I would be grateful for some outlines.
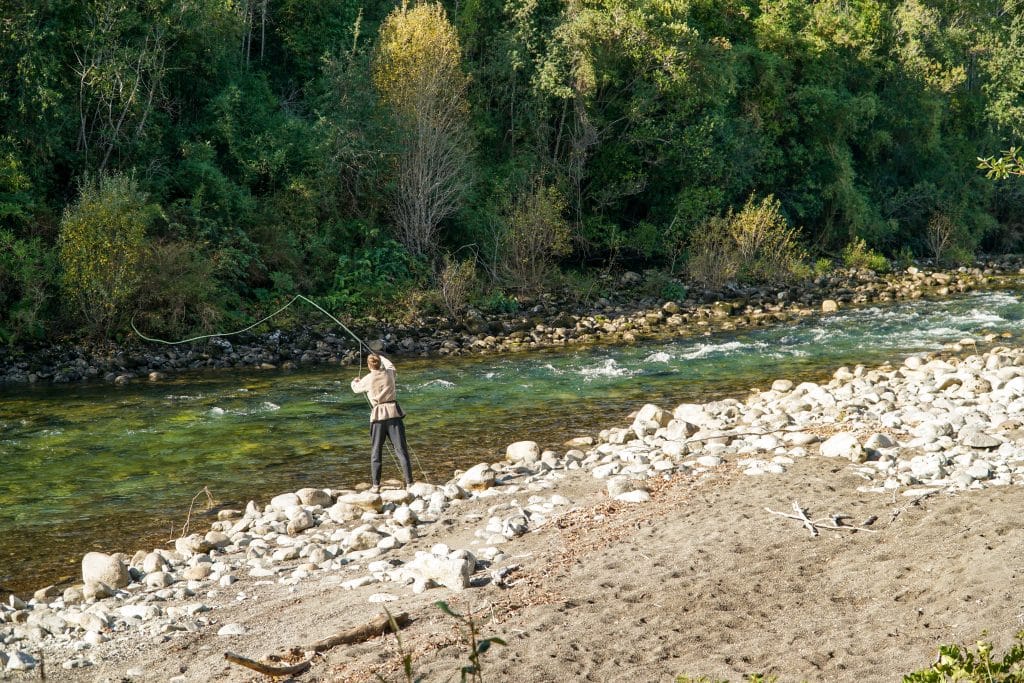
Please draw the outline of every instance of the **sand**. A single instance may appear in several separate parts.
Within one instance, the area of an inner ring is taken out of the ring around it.
[[[601,483],[584,471],[570,472],[557,491],[574,501],[573,509],[507,545],[508,559],[475,575],[477,586],[458,593],[440,587],[417,595],[388,583],[343,592],[327,578],[311,579],[292,588],[245,578],[208,600],[218,624],[239,623],[248,631],[243,637],[217,637],[217,625],[160,642],[160,637],[108,645],[97,665],[68,672],[47,661],[47,680],[257,681],[269,679],[224,661],[226,649],[255,659],[315,641],[374,618],[382,609],[367,599],[382,590],[400,597],[387,607],[410,614],[414,623],[401,633],[403,650],[411,654],[414,673],[428,681],[458,680],[468,652],[456,622],[433,604],[444,599],[456,610],[475,613],[481,635],[506,639],[483,656],[483,674],[486,681],[673,681],[678,675],[719,677],[737,681],[750,672],[776,675],[783,681],[888,681],[931,664],[943,642],[973,643],[985,630],[999,648],[1005,648],[1024,621],[1024,595],[1021,590],[1024,490],[1014,486],[931,496],[915,505],[909,498],[855,491],[861,481],[841,462],[813,457],[799,460],[782,476],[745,476],[728,464],[703,475],[678,475],[653,487],[651,503],[631,504],[609,501]],[[387,636],[356,645],[340,646],[315,659],[300,681],[404,681],[396,637]],[[484,513],[493,500],[456,504],[399,555],[404,558],[437,542],[470,549],[478,523],[464,517]],[[843,514],[855,525],[874,515],[873,533],[823,530],[813,538],[799,522],[770,514],[765,508],[789,512],[796,500],[815,518]],[[489,575],[502,567],[516,568],[498,585]]]

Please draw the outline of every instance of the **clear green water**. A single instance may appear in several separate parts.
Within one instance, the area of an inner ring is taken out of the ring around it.
[[[0,387],[0,587],[25,591],[77,573],[77,560],[90,549],[130,551],[163,543],[183,523],[193,494],[207,485],[221,504],[233,506],[304,486],[348,487],[367,478],[368,410],[364,399],[347,388],[355,369],[334,367],[297,372],[227,372],[183,375],[172,381],[115,387],[103,384],[53,387]],[[400,392],[418,477],[447,478],[452,469],[501,457],[507,442],[528,438],[553,447],[568,438],[624,422],[625,414],[647,401],[666,406],[744,392],[780,377],[815,380],[844,364],[874,364],[986,331],[1024,333],[1024,304],[1017,293],[1003,291],[938,302],[920,301],[881,308],[865,308],[778,328],[607,348],[574,349],[496,357],[398,361]],[[385,455],[385,477],[398,477],[396,464]]]

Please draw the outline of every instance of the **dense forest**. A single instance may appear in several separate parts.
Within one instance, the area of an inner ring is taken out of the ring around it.
[[[70,335],[118,338],[134,316],[155,333],[178,334],[239,320],[301,291],[344,314],[401,315],[412,310],[515,307],[514,295],[555,290],[592,292],[595,274],[613,266],[659,269],[666,289],[676,273],[709,282],[810,277],[840,258],[862,255],[868,264],[925,256],[961,263],[979,251],[1020,251],[1024,237],[1024,177],[987,178],[977,161],[1024,141],[1024,0],[461,0],[398,6],[391,0],[0,0],[0,342],[21,343]]]

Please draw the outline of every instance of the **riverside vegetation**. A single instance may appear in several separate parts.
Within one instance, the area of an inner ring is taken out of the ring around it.
[[[81,2],[5,2],[0,34],[0,341],[20,345],[70,338],[123,339],[134,316],[141,328],[165,338],[225,328],[302,291],[343,315],[462,312],[467,302],[486,312],[506,312],[520,297],[564,288],[582,298],[597,292],[596,276],[612,266],[653,267],[703,283],[720,277],[745,282],[802,280],[824,272],[844,254],[872,253],[903,265],[916,256],[963,264],[979,249],[993,254],[1021,250],[1024,187],[1016,144],[1024,135],[1021,0],[986,0],[970,4],[932,0],[769,2],[754,0],[589,0],[581,4],[487,0],[413,5],[349,0],[329,3],[142,0]],[[989,157],[990,181],[976,168],[978,156]]]

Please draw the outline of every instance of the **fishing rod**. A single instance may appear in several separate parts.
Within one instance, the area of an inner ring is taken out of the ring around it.
[[[287,303],[263,318],[239,330],[199,335],[181,340],[171,341],[147,336],[136,328],[133,317],[130,322],[132,330],[142,339],[149,342],[167,345],[178,345],[216,337],[224,337],[238,335],[248,331],[270,320],[285,311],[299,300],[313,306],[329,318],[357,342],[359,358],[358,366],[361,378],[362,360],[362,352],[364,347],[369,354],[377,353],[371,347],[335,316],[311,299],[301,294],[297,294]],[[411,448],[406,447],[415,459],[423,480],[427,479],[425,471],[417,456]],[[392,444],[388,444],[389,451],[400,471],[401,468]],[[369,397],[364,392],[363,397],[372,406]]]

